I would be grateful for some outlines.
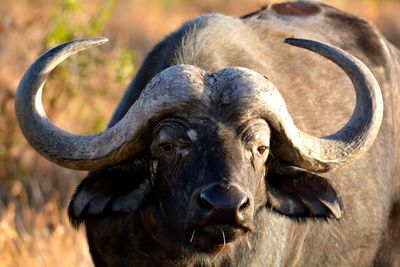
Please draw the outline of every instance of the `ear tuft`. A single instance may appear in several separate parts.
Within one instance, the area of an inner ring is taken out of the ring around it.
[[[69,217],[73,225],[77,228],[88,216],[97,216],[125,212],[133,212],[141,207],[152,190],[152,186],[146,177],[148,177],[148,170],[143,161],[136,161],[132,163],[126,163],[103,170],[91,173],[80,183],[71,199],[68,210]]]
[[[310,217],[325,218],[332,217],[338,219],[342,218],[342,203],[339,195],[335,189],[326,178],[299,168],[280,164],[270,168],[267,178],[268,189],[268,204],[276,211],[282,214],[293,217]]]

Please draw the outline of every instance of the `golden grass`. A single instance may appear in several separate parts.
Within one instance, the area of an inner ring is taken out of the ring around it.
[[[0,211],[0,267],[4,267],[27,266],[31,267],[54,266],[66,267],[73,266],[93,266],[84,234],[84,231],[76,231],[70,224],[67,217],[65,208],[60,208],[59,201],[55,196],[51,198],[39,209],[30,206],[27,202],[27,193],[23,188],[21,182],[16,182],[11,189],[12,198],[5,208]]]
[[[84,230],[76,231],[69,222],[64,208],[60,208],[58,197],[53,197],[49,200],[39,209],[30,206],[27,202],[26,193],[22,187],[22,183],[16,182],[11,189],[12,197],[10,201],[5,208],[0,211],[0,267],[29,266],[29,267],[44,266],[93,266],[91,259],[85,237]]]

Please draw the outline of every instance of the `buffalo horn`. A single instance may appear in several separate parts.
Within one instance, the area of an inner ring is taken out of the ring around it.
[[[271,141],[274,154],[282,160],[311,171],[320,172],[326,172],[341,164],[346,163],[358,158],[370,148],[377,136],[382,121],[383,111],[383,101],[379,85],[371,72],[362,62],[343,50],[316,41],[290,38],[285,40],[289,44],[313,51],[327,58],[335,63],[349,76],[355,89],[356,95],[356,104],[352,116],[345,126],[335,133],[324,137],[315,137],[301,131],[297,128],[288,112],[283,97],[275,87],[266,78],[247,69],[241,68],[227,72],[222,71],[225,81],[229,81],[229,85],[224,87],[232,91],[230,95],[235,95],[238,107],[249,116],[263,118],[269,123],[275,134]],[[248,77],[245,82],[250,85],[244,86],[237,81],[243,81],[244,76]]]
[[[30,144],[44,157],[61,166],[73,169],[84,170],[96,170],[104,168],[138,154],[144,147],[146,136],[145,132],[153,121],[150,119],[159,119],[173,110],[183,115],[190,110],[194,112],[188,105],[193,106],[193,101],[201,98],[203,87],[190,80],[197,75],[201,78],[204,73],[198,69],[187,67],[183,71],[181,66],[176,66],[163,73],[149,83],[139,98],[121,120],[112,127],[100,133],[88,135],[76,135],[62,130],[55,126],[47,117],[42,106],[41,95],[43,86],[48,75],[57,65],[70,56],[78,52],[107,42],[106,38],[91,38],[71,41],[60,45],[46,52],[31,65],[23,77],[17,89],[15,106],[16,114],[21,130]]]

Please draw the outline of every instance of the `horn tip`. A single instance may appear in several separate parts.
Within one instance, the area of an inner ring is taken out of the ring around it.
[[[109,41],[109,39],[105,37],[96,37],[98,38],[93,38],[95,42],[99,44],[103,44]]]
[[[81,39],[80,41],[79,39],[76,41],[80,42],[81,41],[86,42],[91,46],[96,46],[101,45],[108,42],[109,40],[108,38],[104,37],[95,37],[93,38]]]
[[[288,37],[284,39],[284,42],[291,45],[298,46],[299,46],[308,42],[313,42],[310,40],[299,38],[292,37]]]
[[[109,41],[109,39],[104,37],[92,37],[94,38],[89,38],[77,39],[69,41],[64,43],[57,47],[71,47],[72,49],[72,51],[76,52],[92,47],[98,46],[103,44]]]

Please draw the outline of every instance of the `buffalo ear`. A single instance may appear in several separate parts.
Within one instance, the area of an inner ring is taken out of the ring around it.
[[[68,210],[69,217],[72,223],[77,226],[89,216],[104,215],[116,213],[126,213],[134,211],[142,206],[152,189],[151,183],[146,178],[150,177],[148,173],[149,169],[143,161],[137,161],[133,162],[129,162],[108,168],[100,171],[92,172],[80,183],[71,199]]]
[[[342,216],[342,203],[339,195],[335,189],[326,178],[296,167],[276,163],[271,166],[267,176],[267,185],[268,205],[274,210],[282,214],[293,217],[318,217],[322,218],[333,217],[339,220]]]

